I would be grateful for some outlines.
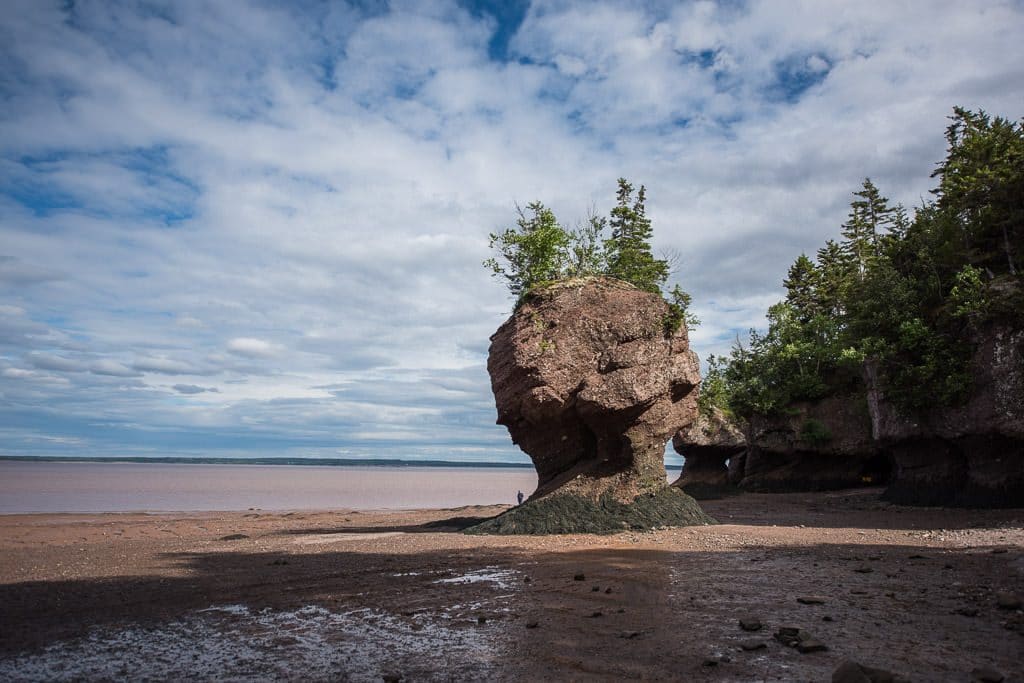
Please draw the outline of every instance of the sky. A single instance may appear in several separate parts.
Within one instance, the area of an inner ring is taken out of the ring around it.
[[[513,300],[480,264],[490,255],[487,234],[513,224],[516,205],[540,199],[568,226],[612,207],[619,176],[646,187],[656,253],[678,256],[672,280],[690,292],[702,324],[690,335],[700,357],[726,352],[737,335],[764,325],[764,310],[782,296],[781,281],[791,261],[837,235],[853,193],[868,175],[891,201],[919,206],[935,183],[930,174],[944,154],[943,130],[955,104],[1017,119],[1024,113],[1024,3],[1019,1],[841,2],[514,2],[488,1],[342,2],[60,2],[4,0],[0,13],[0,455],[95,456],[261,456],[528,461],[498,425],[485,365],[490,336],[511,311]]]

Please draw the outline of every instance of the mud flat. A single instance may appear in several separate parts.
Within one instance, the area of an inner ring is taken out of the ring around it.
[[[484,536],[462,534],[459,529],[506,509],[499,506],[420,511],[226,512],[183,514],[4,515],[0,521],[0,680],[137,679],[482,680],[619,680],[628,678],[725,681],[826,680],[844,660],[886,669],[916,681],[970,680],[985,668],[1011,679],[1024,680],[1024,618],[1018,601],[1024,588],[1024,510],[955,510],[901,507],[880,501],[880,489],[815,494],[745,494],[701,505],[722,524],[612,535]],[[801,629],[827,649],[789,647],[773,636],[784,627]]]

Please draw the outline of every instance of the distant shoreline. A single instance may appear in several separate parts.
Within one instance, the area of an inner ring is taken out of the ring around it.
[[[328,466],[345,467],[361,466],[378,467],[416,467],[506,469],[533,469],[532,463],[497,462],[491,461],[478,462],[466,461],[388,459],[379,458],[371,459],[269,457],[245,458],[164,456],[146,457],[135,456],[121,457],[87,456],[5,456],[0,456],[0,462],[108,463],[133,464],[181,464],[244,465]]]

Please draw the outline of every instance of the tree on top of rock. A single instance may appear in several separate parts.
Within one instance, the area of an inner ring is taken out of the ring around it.
[[[501,277],[505,279],[511,292],[519,299],[536,285],[563,277],[566,269],[571,236],[558,223],[552,211],[539,202],[532,202],[526,208],[532,215],[528,215],[518,206],[517,229],[509,228],[499,233],[490,233],[490,247],[497,250],[502,261],[492,257],[484,262],[495,277]]]
[[[633,200],[634,187],[625,179],[621,177],[618,181],[617,204],[611,211],[610,223],[612,234],[605,244],[608,261],[608,275],[631,283],[643,290],[658,293],[668,278],[669,266],[667,260],[653,258],[650,242],[652,234],[651,222],[645,211],[646,188],[642,185]]]

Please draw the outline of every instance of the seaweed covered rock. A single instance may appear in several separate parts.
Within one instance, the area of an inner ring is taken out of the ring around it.
[[[538,473],[538,488],[527,502],[477,529],[502,533],[546,533],[598,531],[711,522],[692,498],[677,489],[668,489],[664,465],[664,446],[671,436],[697,419],[696,390],[700,378],[697,357],[690,351],[685,325],[673,330],[668,305],[661,297],[614,279],[595,277],[558,282],[531,293],[492,337],[488,365],[500,423],[506,426],[514,442],[530,456]],[[631,506],[636,502],[647,511]]]
[[[688,428],[678,431],[672,438],[673,447],[685,460],[680,476],[673,484],[697,499],[715,498],[736,491],[736,487],[730,482],[729,471],[732,459],[743,454],[746,448],[746,440],[741,426],[714,406],[708,413],[702,413]]]

